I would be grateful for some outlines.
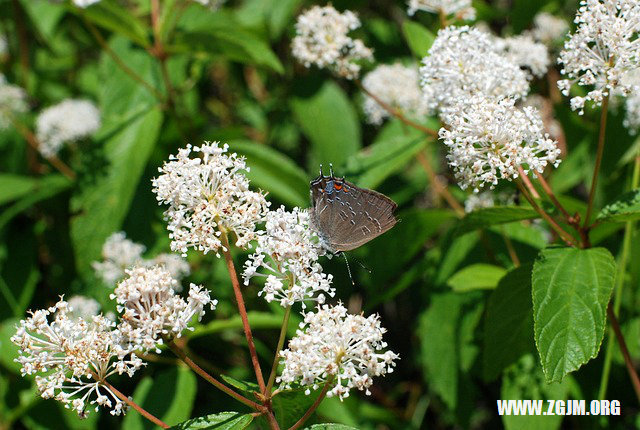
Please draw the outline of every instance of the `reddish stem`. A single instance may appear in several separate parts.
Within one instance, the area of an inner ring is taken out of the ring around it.
[[[105,380],[102,380],[101,383],[114,393],[120,399],[134,409],[143,416],[158,426],[164,429],[168,429],[171,427],[165,423],[161,420],[144,409],[139,405],[129,398],[122,393]]]
[[[583,226],[586,228],[589,224],[591,213],[592,213],[594,200],[600,168],[603,156],[604,146],[605,142],[606,128],[609,100],[609,95],[604,97],[601,110],[600,126],[598,142],[596,158],[593,176],[588,201],[587,210]]]
[[[464,208],[460,204],[453,196],[450,192],[447,187],[441,184],[426,155],[422,152],[417,153],[417,159],[425,171],[437,194],[446,200],[449,205],[456,213],[460,217],[464,216]]]
[[[621,331],[611,303],[609,303],[607,310],[607,314],[619,345],[622,354],[624,358],[625,364],[638,400],[640,401],[640,378],[639,378],[632,361],[624,338]]]
[[[326,395],[327,391],[329,390],[332,379],[328,379],[320,394],[316,400],[306,412],[295,424],[291,426],[288,430],[295,430],[301,427],[309,418],[313,414],[320,404]]]

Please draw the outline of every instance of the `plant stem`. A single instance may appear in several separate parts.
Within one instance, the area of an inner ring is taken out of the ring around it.
[[[515,249],[511,240],[507,234],[505,232],[503,227],[501,230],[502,232],[502,236],[504,241],[511,260],[513,261],[514,267],[519,267],[521,264]]]
[[[326,381],[324,386],[320,394],[316,400],[300,419],[287,430],[295,430],[301,427],[308,418],[313,414],[320,404],[326,395],[326,394],[330,387],[331,381],[332,383],[333,378],[331,378]]]
[[[607,119],[609,99],[608,93],[604,98],[602,105],[599,134],[596,158],[591,187],[588,200],[588,205],[583,226],[586,227],[589,225],[590,217],[592,212],[598,177],[603,155],[605,140]]]
[[[612,328],[617,340],[621,351],[635,392],[639,402],[640,402],[640,379],[635,369],[632,361],[625,341],[621,331],[611,303],[607,308],[607,314],[610,320]]]
[[[266,388],[253,339],[241,290],[240,285],[230,251],[230,247],[226,232],[222,232],[220,237],[223,247],[223,252],[228,270],[231,280],[239,312],[243,323],[243,327],[256,377],[258,384],[263,395],[266,395]]]
[[[134,80],[141,84],[146,89],[160,102],[164,102],[163,96],[157,89],[147,82],[124,62],[111,48],[107,43],[99,31],[84,15],[80,9],[80,15],[85,24],[100,46],[114,61],[120,68],[122,70]]]
[[[566,219],[568,223],[571,223],[572,217],[560,202],[555,195],[553,191],[548,183],[542,174],[534,170],[534,173],[546,194],[547,194],[552,202],[560,211]]]
[[[196,373],[208,382],[225,393],[244,404],[254,409],[262,412],[266,412],[266,408],[259,404],[250,400],[231,389],[216,379],[191,360],[179,346],[172,340],[171,340],[166,343],[175,355],[176,355]]]
[[[575,247],[576,245],[574,240],[572,236],[559,226],[556,221],[552,218],[543,210],[539,207],[535,201],[531,196],[526,188],[521,181],[517,181],[517,184],[520,189],[522,193],[535,211],[539,213],[551,226],[559,235],[565,243],[569,246]]]
[[[540,199],[540,195],[539,194],[533,185],[533,184],[528,176],[524,171],[521,166],[518,166],[518,171],[521,179],[526,186],[530,193],[532,197],[536,199]]]
[[[38,152],[40,144],[34,134],[25,126],[13,118],[11,118],[12,124],[24,138],[28,144]],[[47,157],[43,156],[48,162],[62,174],[72,181],[75,180],[76,176],[75,172],[66,164],[56,156],[55,155]]]
[[[143,416],[158,426],[164,429],[170,428],[170,426],[165,423],[161,420],[144,409],[139,405],[129,398],[122,393],[105,380],[101,380],[101,383],[107,387],[111,391],[119,398]]]
[[[26,30],[23,10],[18,0],[14,0],[12,1],[14,12],[14,16],[16,24],[18,36],[21,68],[21,84],[26,90],[28,86],[29,71],[30,67],[29,55],[28,36]]]
[[[436,192],[439,195],[443,198],[456,213],[458,217],[464,216],[464,209],[459,202],[455,199],[446,186],[441,183],[440,182],[427,157],[425,153],[419,152],[417,156],[418,161],[426,172],[428,177]]]
[[[437,131],[433,130],[411,120],[407,118],[398,110],[394,108],[382,100],[376,95],[371,92],[365,88],[359,79],[355,79],[354,82],[358,88],[375,101],[384,109],[388,112],[393,116],[398,119],[405,124],[422,132],[432,137],[437,139],[439,136]]]
[[[291,311],[291,304],[286,309],[284,315],[276,350],[274,359],[271,370],[266,389],[266,395],[270,396],[274,382],[275,382],[277,370],[279,360],[279,353],[282,349],[285,341],[289,320]]]
[[[635,222],[630,221],[626,222],[621,254],[616,277],[616,284],[614,289],[613,306],[614,315],[619,315],[621,306],[622,296],[622,291],[624,284],[624,277],[629,258],[631,243],[635,227]],[[613,355],[613,338],[615,334],[611,328],[609,332],[602,373],[598,398],[603,399],[605,398],[608,386],[609,378]],[[636,189],[640,184],[640,155],[638,155],[635,160],[631,186],[631,189]]]

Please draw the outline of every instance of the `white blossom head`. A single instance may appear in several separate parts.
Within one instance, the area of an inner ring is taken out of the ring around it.
[[[179,283],[180,280],[189,275],[191,270],[189,264],[186,259],[179,255],[170,253],[162,253],[149,260],[144,260],[142,264],[146,267],[158,266],[162,267],[169,272],[170,276],[178,281],[178,285],[174,287],[175,292],[179,292],[183,289]]]
[[[398,355],[390,351],[383,351],[387,346],[382,337],[386,331],[380,324],[379,315],[372,315],[366,318],[361,315],[350,315],[342,304],[334,306],[322,305],[314,312],[306,313],[295,337],[290,340],[288,348],[279,353],[285,366],[278,380],[286,388],[290,388],[295,383],[307,388],[307,394],[327,383],[332,384],[327,393],[327,397],[338,396],[341,400],[349,396],[350,389],[355,388],[370,394],[368,389],[373,383],[372,377],[384,375],[393,371]]]
[[[534,39],[548,46],[552,46],[557,42],[562,40],[569,31],[569,24],[563,19],[546,12],[539,12],[534,18],[534,26],[531,32]]]
[[[199,321],[204,314],[207,306],[214,310],[218,300],[212,300],[208,290],[194,284],[190,285],[189,294],[187,300],[175,294],[175,288],[176,280],[172,278],[169,272],[160,267],[145,268],[139,267],[126,271],[128,277],[119,283],[111,297],[117,301],[117,310],[121,313],[119,329],[126,341],[134,348],[146,351],[154,349],[158,351],[158,345],[163,344],[163,337],[180,337],[182,332],[186,329],[194,329],[188,325],[195,316]]]
[[[325,302],[325,294],[334,297],[335,289],[331,287],[332,275],[323,273],[322,267],[316,260],[326,252],[318,243],[318,239],[310,224],[308,211],[296,208],[290,213],[282,207],[267,214],[265,229],[258,234],[256,252],[246,260],[243,276],[247,286],[251,278],[257,276],[266,278],[265,285],[259,295],[263,295],[268,302],[277,301],[285,308],[301,301],[303,309],[306,301]],[[262,273],[257,270],[264,269]]]
[[[440,137],[449,149],[447,157],[461,188],[472,187],[475,192],[487,185],[493,189],[500,179],[511,180],[518,177],[518,166],[526,172],[533,170],[541,173],[548,164],[558,165],[560,152],[556,144],[544,131],[544,127],[538,111],[531,107],[516,108],[514,98],[506,98],[498,99],[479,96],[473,96],[467,104],[462,104],[445,119],[449,128],[440,128]]]
[[[263,220],[269,205],[264,194],[249,190],[249,181],[242,172],[249,170],[243,157],[239,157],[234,153],[228,155],[228,145],[219,146],[218,142],[211,143],[207,142],[199,147],[188,146],[182,149],[159,169],[161,175],[153,180],[153,189],[159,202],[170,205],[165,213],[171,240],[171,250],[180,252],[185,256],[189,247],[206,253],[212,251],[218,254],[223,245],[220,239],[222,232],[236,234],[236,246],[245,249],[256,236],[255,225]],[[191,158],[192,153],[197,157]]]
[[[365,76],[362,82],[365,88],[386,103],[410,117],[419,118],[430,114],[431,110],[427,101],[420,88],[418,68],[414,66],[407,66],[397,63],[392,65],[380,65]],[[364,95],[363,109],[368,121],[373,124],[379,125],[390,116],[389,112],[371,97]]]
[[[582,115],[586,101],[600,106],[605,98],[612,93],[627,96],[632,92],[633,87],[625,85],[623,77],[628,72],[640,67],[640,2],[628,0],[582,0],[575,21],[577,29],[566,42],[558,60],[563,66],[561,73],[567,78],[557,83],[564,96],[569,96],[571,85],[576,84],[590,88],[585,96],[574,96],[571,100],[571,107]]]
[[[69,317],[81,318],[90,321],[95,316],[99,314],[101,306],[95,299],[80,295],[76,295],[69,298],[67,312]]]
[[[360,21],[354,13],[348,10],[342,13],[330,6],[315,6],[299,15],[295,25],[296,35],[292,43],[292,52],[294,57],[306,67],[314,65],[320,68],[327,68],[339,76],[349,79],[357,78],[360,71],[359,61],[364,60],[373,61],[373,55],[371,49],[367,48],[361,40],[352,38],[347,34],[361,25]]]
[[[39,150],[46,158],[57,154],[64,144],[71,143],[89,137],[97,131],[101,124],[99,109],[91,101],[85,100],[81,100],[67,99],[60,103],[45,109],[39,114],[36,123],[36,135],[40,144]]]
[[[145,363],[129,349],[123,346],[121,334],[110,320],[101,315],[94,316],[90,319],[78,318],[71,314],[70,304],[61,299],[57,304],[47,309],[31,312],[31,316],[21,321],[16,333],[10,340],[20,348],[20,356],[15,360],[22,365],[21,371],[22,375],[41,374],[36,377],[36,383],[42,397],[46,399],[53,398],[63,403],[66,408],[73,409],[82,417],[86,416],[88,406],[95,405],[96,412],[99,406],[111,409],[111,414],[116,415],[126,412],[126,406],[104,383],[109,376],[115,374],[132,376]]]
[[[448,17],[453,15],[456,19],[473,20],[476,16],[476,12],[471,4],[471,0],[408,0],[408,15],[413,15],[418,11],[425,11],[431,13],[440,14]]]
[[[27,94],[21,87],[7,83],[5,76],[0,73],[0,130],[8,128],[12,124],[13,116],[27,112],[28,108],[27,99]]]
[[[145,250],[145,246],[141,244],[134,242],[127,238],[124,231],[114,233],[108,237],[103,246],[102,251],[102,255],[103,261],[97,262],[93,262],[92,266],[98,277],[107,285],[112,286],[125,275],[125,270],[139,264],[142,260],[142,254]]]
[[[465,212],[469,213],[479,209],[485,208],[489,208],[494,206],[494,198],[493,193],[489,191],[478,193],[470,194],[465,201],[464,206]]]
[[[463,27],[448,27],[439,31],[438,35],[427,56],[422,61],[423,65],[420,69],[422,87],[430,104],[444,113],[453,107],[467,101],[471,95],[480,94],[488,97],[523,96],[528,92],[529,86],[526,73],[505,57],[490,35],[478,29],[465,26]]]
[[[551,62],[547,46],[541,43],[536,42],[531,36],[527,34],[503,38],[499,43],[506,58],[513,63],[528,71],[534,76],[540,78],[547,72]]]

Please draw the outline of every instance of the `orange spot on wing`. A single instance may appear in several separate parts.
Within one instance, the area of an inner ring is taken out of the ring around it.
[[[343,186],[343,185],[338,183],[334,183],[334,188],[337,190],[341,190]]]

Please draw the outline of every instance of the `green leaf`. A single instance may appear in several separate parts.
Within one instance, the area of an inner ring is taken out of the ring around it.
[[[528,264],[509,271],[500,281],[496,289],[492,292],[487,305],[484,323],[483,377],[487,380],[496,379],[504,369],[526,353],[533,351],[533,314],[531,296],[531,279],[532,265]]]
[[[111,0],[103,0],[84,9],[74,8],[72,9],[93,23],[103,28],[125,37],[143,47],[148,48],[151,46],[149,40],[147,27],[130,12],[118,4],[118,2]]]
[[[416,22],[408,20],[405,20],[402,24],[402,31],[413,54],[420,59],[427,56],[432,45],[435,40],[435,36],[432,32],[422,25]]]
[[[307,428],[309,430],[357,430],[356,428],[349,426],[348,426],[341,424],[329,423],[326,423],[322,424],[315,424]]]
[[[623,194],[620,198],[604,207],[597,216],[596,220],[602,222],[621,222],[634,221],[640,219],[640,189],[636,189]]]
[[[111,137],[105,144],[104,152],[109,164],[105,175],[96,179],[94,184],[88,186],[72,199],[72,210],[79,214],[71,219],[71,233],[78,269],[82,272],[88,272],[91,262],[99,258],[103,243],[110,234],[119,229],[127,213],[138,182],[157,139],[162,121],[162,113],[157,109],[152,109],[143,115],[137,118]]]
[[[308,395],[305,394],[305,388],[290,390],[285,390],[273,398],[273,409],[277,420],[282,428],[288,428],[297,422],[300,417],[302,417],[319,396],[321,389],[314,390]]]
[[[182,422],[190,416],[197,389],[197,378],[191,370],[183,366],[179,366],[159,373],[152,377],[144,377],[137,386],[133,396],[135,402],[154,415],[158,416],[161,420],[169,424]],[[139,414],[127,414],[123,422],[123,430],[135,430],[154,429],[154,425]]]
[[[517,206],[496,206],[498,207],[481,208],[467,214],[459,222],[456,229],[456,234],[462,234],[477,229],[522,220],[531,219],[539,217],[538,213],[534,210],[530,208]]]
[[[253,393],[260,393],[260,389],[258,384],[252,382],[242,381],[238,380],[227,375],[220,375],[223,380],[233,387],[236,388],[242,392],[248,394],[250,394],[250,398],[253,398]]]
[[[478,263],[466,267],[456,273],[449,279],[447,283],[454,291],[463,292],[480,289],[492,289],[496,287],[501,278],[505,275],[506,271],[504,268],[494,265]]]
[[[38,186],[38,178],[11,174],[0,174],[0,205],[16,200],[24,196],[32,193]]]
[[[47,0],[21,0],[21,3],[34,26],[39,31],[43,41],[50,43],[55,35],[55,31],[60,21],[64,15],[65,9],[64,5],[53,3]]]
[[[12,318],[3,321],[0,325],[0,363],[6,368],[16,373],[20,372],[21,365],[14,361],[19,355],[19,347],[11,342],[10,339],[16,332],[16,326],[19,324],[20,318]]]
[[[235,412],[221,412],[223,413],[213,414],[196,418],[189,420],[172,427],[173,430],[242,430],[247,428],[253,420],[253,416],[250,414],[242,414]]]
[[[199,337],[221,332],[222,331],[234,329],[242,329],[242,321],[240,316],[236,315],[228,319],[222,320],[214,320],[204,325],[197,325],[194,330],[184,334],[190,339]],[[282,316],[267,312],[253,311],[249,311],[247,314],[251,327],[257,329],[277,329],[281,327],[282,323]]]
[[[613,288],[616,269],[615,260],[608,250],[603,248],[581,249],[552,247],[541,251],[534,265],[532,277],[532,290],[534,317],[534,330],[536,343],[547,382],[561,381],[564,375],[577,369],[597,355],[603,338],[606,321],[606,309]]]
[[[361,146],[360,126],[355,109],[342,89],[334,81],[326,81],[320,89],[308,98],[295,98],[292,102],[293,113],[302,130],[311,143],[311,156],[309,162],[310,169],[315,172],[320,164],[327,166],[332,163],[337,167],[344,165],[348,159],[357,153]]]
[[[579,143],[576,147],[571,150],[567,156],[558,167],[550,179],[550,184],[555,194],[561,194],[572,189],[583,181],[592,174],[593,167],[591,167],[592,157],[589,139],[587,138]]]
[[[416,154],[426,147],[427,141],[419,131],[412,129],[408,130],[398,121],[392,121],[379,133],[374,142],[347,160],[344,175],[359,186],[369,188],[375,188],[391,175],[400,171],[411,161],[415,159]]]
[[[246,175],[251,181],[253,185],[262,189],[285,203],[293,206],[306,207],[309,203],[309,179],[306,173],[298,167],[294,161],[268,146],[249,141],[230,141],[229,145],[231,150],[245,156],[250,170]]]
[[[436,285],[442,285],[449,279],[459,265],[464,261],[467,256],[473,249],[479,241],[479,233],[474,231],[457,237],[451,234],[445,238],[445,244],[447,247],[443,252],[444,255],[440,262],[435,282]]]

